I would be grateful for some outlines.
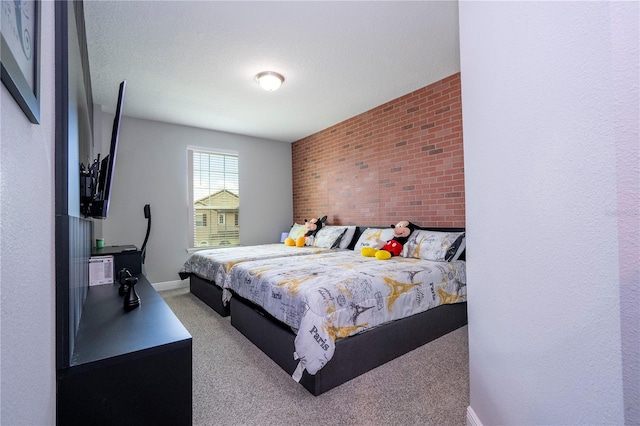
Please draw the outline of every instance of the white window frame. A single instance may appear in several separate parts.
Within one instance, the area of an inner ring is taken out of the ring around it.
[[[187,153],[188,187],[187,191],[188,197],[188,210],[189,238],[187,242],[187,251],[191,253],[203,248],[202,246],[194,243],[195,239],[195,218],[193,180],[193,157],[192,152],[201,152],[210,154],[229,155],[238,157],[238,167],[240,167],[239,160],[240,157],[238,151],[211,148],[198,146],[193,146],[189,145],[187,148]]]

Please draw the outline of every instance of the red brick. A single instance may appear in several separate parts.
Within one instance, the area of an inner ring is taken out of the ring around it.
[[[424,226],[465,226],[464,171],[460,78],[458,73],[298,141],[292,143],[294,219],[298,220],[328,214],[330,223],[386,226],[404,218]]]

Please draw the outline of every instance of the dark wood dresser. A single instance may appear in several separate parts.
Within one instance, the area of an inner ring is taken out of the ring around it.
[[[89,287],[78,329],[73,353],[69,368],[58,370],[57,411],[58,425],[89,425],[158,425],[162,424],[181,425],[192,425],[192,337],[161,297],[142,274],[137,274],[138,282],[135,287],[141,301],[140,306],[128,312],[123,309],[123,296],[119,295],[119,284],[108,284]]]

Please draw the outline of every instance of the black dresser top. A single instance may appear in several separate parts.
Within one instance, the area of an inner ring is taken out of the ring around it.
[[[75,343],[74,351],[70,365],[75,366],[122,356],[131,356],[139,351],[156,349],[164,345],[180,343],[191,345],[191,336],[169,307],[144,276],[140,273],[135,289],[141,300],[140,306],[128,312],[123,309],[123,296],[118,295],[119,284],[108,284],[89,287]]]

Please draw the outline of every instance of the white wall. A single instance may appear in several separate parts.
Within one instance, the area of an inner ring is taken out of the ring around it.
[[[0,290],[1,294],[0,323],[1,368],[0,373],[0,425],[32,425],[55,424],[55,326],[54,163],[55,114],[54,27],[54,2],[41,2],[41,116],[39,125],[31,124],[4,85],[0,85],[0,219]]]
[[[638,2],[459,2],[468,253],[470,407],[468,419],[487,425],[508,424],[639,424],[639,338],[638,226],[639,211],[638,145]]]
[[[105,245],[134,244],[139,247],[143,244],[147,223],[142,210],[145,204],[151,204],[152,228],[148,244],[145,268],[147,277],[153,284],[178,280],[178,272],[188,256],[187,249],[189,240],[187,166],[187,146],[209,147],[239,152],[240,186],[240,243],[244,245],[278,242],[281,232],[289,229],[293,221],[291,161],[291,144],[245,136],[132,118],[123,117],[109,217],[101,223]],[[107,152],[114,114],[104,113],[102,122],[103,154]],[[128,85],[128,96],[134,93]],[[114,97],[118,90],[114,86]]]

